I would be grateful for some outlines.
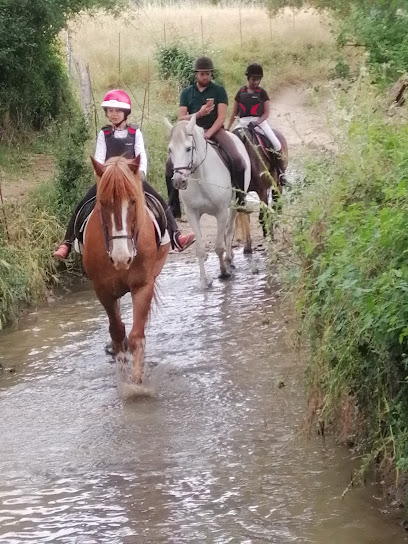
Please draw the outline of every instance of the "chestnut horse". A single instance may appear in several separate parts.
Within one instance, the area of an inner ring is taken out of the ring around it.
[[[259,215],[259,220],[262,226],[264,236],[268,235],[273,236],[273,223],[268,215],[270,200],[275,209],[277,209],[279,196],[282,192],[277,165],[273,158],[267,157],[259,141],[257,133],[253,130],[238,124],[234,131],[244,144],[250,159],[251,165],[251,179],[248,191],[255,191],[258,195],[261,202],[261,207]],[[242,223],[238,221],[244,233],[245,244],[244,249],[244,253],[252,253],[252,243],[250,235],[249,224],[245,219],[238,217],[245,220]],[[281,144],[281,154],[284,160],[284,167],[287,168],[288,154],[288,149],[286,140],[280,132],[273,129]],[[276,152],[272,151],[272,157]]]
[[[107,314],[109,321],[109,330],[117,362],[122,365],[126,362],[125,326],[121,318],[119,300],[127,291],[131,293],[133,308],[133,324],[128,340],[128,345],[132,358],[132,381],[140,385],[142,380],[145,339],[145,327],[154,293],[155,279],[163,268],[171,244],[167,243],[158,247],[156,240],[155,227],[146,208],[144,193],[138,171],[140,159],[127,160],[122,157],[113,157],[103,165],[91,158],[97,178],[97,194],[95,208],[87,224],[83,249],[83,265],[86,273],[91,280],[96,294]]]

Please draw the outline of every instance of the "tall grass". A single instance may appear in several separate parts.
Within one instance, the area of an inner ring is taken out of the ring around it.
[[[81,117],[73,116],[71,122],[67,121],[52,131],[54,139],[53,148],[59,172],[51,178],[40,180],[32,187],[30,181],[24,198],[20,199],[4,198],[0,216],[0,330],[5,324],[17,320],[23,306],[35,304],[46,297],[49,286],[58,281],[57,264],[51,257],[55,243],[62,238],[66,223],[76,202],[84,191],[85,187],[93,182],[90,170],[85,164],[83,145],[88,136]],[[11,165],[6,166],[0,163],[1,170],[3,177],[28,176],[27,172]],[[9,151],[8,157],[18,157],[24,150],[27,154],[31,147],[24,143],[12,152]],[[8,183],[3,184],[3,188],[8,189]]]
[[[310,163],[307,178],[312,181],[292,212],[299,217],[294,237],[295,252],[300,262],[295,290],[298,308],[311,345],[311,355],[308,369],[311,415],[319,413],[320,419],[335,423],[341,437],[356,445],[365,456],[364,468],[377,461],[395,464],[394,484],[402,470],[406,475],[408,467],[408,314],[407,308],[408,278],[407,254],[408,248],[408,131],[406,123],[384,117],[382,104],[369,85],[363,85],[363,91],[355,92],[344,112],[344,137],[341,155],[335,160],[331,157]]]

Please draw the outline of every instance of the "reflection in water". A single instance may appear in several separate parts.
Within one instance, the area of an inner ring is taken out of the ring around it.
[[[20,330],[2,334],[0,362],[6,368],[17,367],[16,373],[3,372],[0,381],[0,475],[0,541],[11,544],[24,542],[91,543],[242,543],[397,544],[408,541],[396,521],[379,510],[385,506],[376,496],[376,487],[357,489],[340,498],[351,477],[348,453],[318,440],[306,441],[301,432],[304,404],[301,354],[288,347],[285,317],[278,307],[279,292],[265,290],[264,262],[257,255],[248,260],[238,253],[236,278],[227,284],[216,281],[207,294],[197,290],[196,264],[183,255],[168,263],[160,279],[159,306],[152,314],[148,330],[145,379],[154,392],[153,397],[125,403],[117,395],[114,369],[102,351],[107,337],[107,319],[90,290],[73,294],[55,306],[29,316]],[[127,324],[131,322],[131,301],[125,298],[123,310]],[[218,264],[213,256],[207,264],[215,276]]]

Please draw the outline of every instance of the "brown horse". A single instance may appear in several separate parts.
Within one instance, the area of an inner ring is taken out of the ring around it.
[[[126,293],[130,291],[133,305],[133,324],[128,340],[129,349],[132,356],[132,381],[138,384],[142,382],[143,364],[145,344],[145,327],[154,293],[155,279],[163,268],[169,249],[170,243],[157,247],[155,228],[146,207],[142,184],[138,173],[139,159],[127,160],[122,157],[113,157],[103,165],[92,159],[94,169],[97,176],[97,197],[95,209],[88,222],[83,249],[83,263],[85,271],[91,280],[96,294],[107,314],[109,321],[109,330],[117,362],[123,365],[126,359],[125,326],[121,318],[119,300]]]
[[[264,236],[273,235],[273,223],[268,213],[269,205],[269,200],[271,196],[275,210],[278,197],[282,192],[282,187],[279,177],[278,165],[273,159],[273,155],[274,151],[265,153],[255,131],[239,126],[233,131],[243,142],[250,158],[251,166],[251,179],[248,191],[255,191],[258,195],[261,202],[261,207],[259,216],[259,220],[262,226]],[[252,253],[252,242],[250,234],[249,218],[240,213],[237,222],[243,231],[245,240],[244,253]],[[283,159],[283,166],[286,171],[288,158],[288,149],[286,140],[280,132],[273,129],[281,144],[281,149],[280,153]]]

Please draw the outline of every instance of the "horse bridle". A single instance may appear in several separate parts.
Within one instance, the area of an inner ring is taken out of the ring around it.
[[[208,142],[209,141],[205,140],[206,144],[206,148],[204,157],[200,163],[195,167],[194,166],[194,153],[197,149],[196,142],[194,136],[194,134],[187,134],[187,136],[191,136],[192,138],[191,154],[191,158],[189,163],[188,166],[184,166],[178,167],[173,168],[173,172],[176,173],[180,173],[183,171],[187,171],[191,174],[192,174],[202,165],[205,160],[207,156],[208,146]]]
[[[133,247],[133,253],[135,257],[137,253],[137,248],[136,248],[138,236],[138,232],[136,231],[135,220],[132,224],[131,228],[132,236],[124,235],[117,235],[109,236],[109,232],[108,228],[103,219],[101,206],[99,212],[101,224],[104,236],[106,251],[110,259],[111,257],[111,251],[109,245],[112,240],[118,239],[122,239],[131,240]]]

